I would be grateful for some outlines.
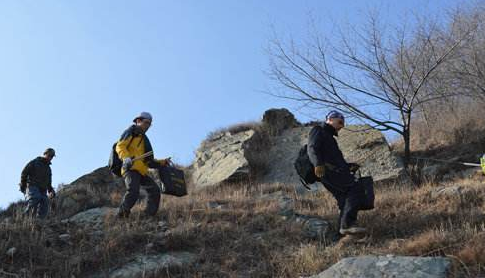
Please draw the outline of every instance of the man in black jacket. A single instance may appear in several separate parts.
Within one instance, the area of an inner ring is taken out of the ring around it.
[[[54,149],[49,148],[45,150],[42,157],[38,157],[29,162],[24,168],[21,174],[20,191],[25,194],[28,202],[26,213],[31,214],[41,219],[45,218],[48,212],[49,202],[47,191],[53,197],[55,196],[55,192],[52,186],[52,174],[50,166],[52,160],[55,155]]]
[[[310,131],[308,145],[308,153],[310,160],[315,168],[315,175],[319,178],[326,189],[330,191],[337,201],[340,212],[339,221],[339,230],[340,234],[358,234],[365,233],[365,229],[356,226],[357,216],[361,200],[356,188],[355,180],[353,173],[360,167],[356,164],[346,162],[334,136],[338,136],[338,132],[345,126],[345,118],[339,111],[332,111],[327,115],[325,124],[322,126],[316,126]]]

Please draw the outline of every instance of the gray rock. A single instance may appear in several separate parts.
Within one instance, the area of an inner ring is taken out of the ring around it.
[[[17,252],[17,248],[15,247],[13,247],[11,248],[6,251],[6,255],[10,257],[13,257]]]
[[[452,264],[448,258],[438,257],[418,257],[396,256],[389,255],[387,256],[365,256],[346,258],[340,261],[328,269],[321,273],[310,277],[313,278],[387,278],[396,277],[403,278],[446,278]]]
[[[292,113],[286,109],[282,109],[272,109],[265,111],[262,122],[264,127],[272,136],[279,135],[285,130],[301,125],[297,121]]]
[[[221,182],[243,180],[249,178],[250,172],[250,166],[246,154],[250,145],[248,143],[255,134],[255,130],[248,130],[234,134],[227,132],[222,135],[215,141],[209,140],[203,142],[196,153],[196,160],[193,166],[194,170],[192,177],[193,182],[197,188],[202,188],[223,183]]]
[[[117,210],[116,208],[102,207],[100,208],[95,208],[84,211],[75,215],[64,221],[64,222],[73,223],[80,226],[84,226],[89,227],[94,229],[98,229],[102,228],[107,218],[116,214]]]
[[[285,109],[272,109],[265,112],[262,127],[255,130],[246,130],[233,134],[226,132],[203,142],[197,151],[193,169],[192,182],[199,188],[215,185],[225,182],[238,181],[254,178],[263,183],[279,183],[294,184],[297,190],[301,191],[299,178],[294,169],[294,162],[301,147],[307,143],[309,133],[312,127],[300,125],[289,111]],[[393,154],[383,134],[369,126],[349,126],[341,132],[337,139],[347,161],[361,164],[362,175],[372,175],[375,181],[384,181],[398,178],[404,171],[402,163],[398,157]]]
[[[392,153],[386,140],[382,133],[367,126],[347,126],[346,130],[342,130],[337,138],[338,143],[347,161],[361,164],[361,172],[363,176],[368,175],[372,175],[375,181],[383,181],[397,179],[404,171],[403,165],[400,159]],[[268,173],[263,177],[263,182],[278,182],[295,184],[297,188],[302,187],[293,164],[301,147],[308,143],[308,135],[312,127],[296,127],[283,131],[280,136],[273,137],[271,143],[272,147],[269,151],[268,159],[270,162],[268,169]]]
[[[319,217],[300,215],[296,215],[294,219],[295,222],[302,224],[303,230],[303,235],[308,238],[313,239],[319,239],[321,240],[330,239],[332,235],[331,232],[330,223],[324,219]]]
[[[79,178],[70,184],[64,185],[59,191],[57,195],[55,212],[62,218],[67,218],[85,210],[108,205],[110,194],[117,193],[121,194],[125,191],[122,179],[113,176],[109,171],[108,167],[102,167],[94,171]]]
[[[211,209],[217,209],[221,210],[223,209],[227,209],[228,207],[226,203],[222,203],[214,201],[210,201],[207,203],[207,207]]]
[[[148,256],[140,255],[135,257],[133,261],[113,271],[109,275],[110,278],[132,278],[152,276],[164,270],[174,268],[181,268],[192,264],[196,261],[197,257],[195,254],[184,252],[174,252],[165,254]]]
[[[66,242],[70,240],[71,237],[70,234],[62,234],[57,237],[62,241]]]

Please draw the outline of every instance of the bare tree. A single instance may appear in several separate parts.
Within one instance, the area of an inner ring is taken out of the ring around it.
[[[459,48],[455,54],[458,58],[447,62],[446,68],[446,72],[440,73],[445,81],[439,84],[460,92],[464,96],[485,102],[485,22],[485,3],[482,2],[469,8],[457,11],[453,14],[452,23],[452,32],[456,34],[466,34],[471,30],[475,30],[467,44]]]
[[[269,47],[270,67],[270,77],[284,88],[272,95],[304,103],[310,108],[324,109],[333,108],[359,119],[382,131],[389,130],[397,133],[402,137],[405,147],[404,167],[407,167],[410,159],[410,137],[412,117],[416,108],[427,102],[456,95],[456,92],[447,90],[432,92],[426,89],[429,80],[433,78],[438,68],[449,59],[470,34],[463,32],[461,37],[444,36],[443,28],[434,22],[418,20],[410,27],[404,25],[392,30],[379,23],[378,15],[370,15],[366,26],[350,28],[350,32],[340,31],[336,37],[329,40],[317,35],[308,43],[297,45],[292,41],[286,42],[276,39],[272,40]]]

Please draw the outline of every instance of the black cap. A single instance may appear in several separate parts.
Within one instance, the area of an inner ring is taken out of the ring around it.
[[[55,155],[55,150],[52,148],[47,148],[44,152],[43,154],[46,155],[50,155],[48,156],[54,157]]]

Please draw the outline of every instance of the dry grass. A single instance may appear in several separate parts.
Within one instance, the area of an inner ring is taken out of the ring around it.
[[[261,126],[261,122],[254,121],[250,121],[248,122],[243,122],[236,124],[234,124],[228,127],[220,128],[214,131],[210,132],[207,136],[205,140],[211,141],[216,140],[222,135],[227,132],[231,134],[235,134],[241,132],[252,130],[260,129],[262,125]]]
[[[197,264],[189,268],[164,271],[159,277],[293,277],[318,273],[344,257],[368,254],[392,254],[427,256],[448,256],[456,261],[455,276],[472,277],[485,274],[484,244],[485,240],[485,188],[480,180],[461,180],[456,182],[473,191],[460,197],[431,197],[431,191],[438,185],[428,184],[416,189],[399,184],[377,188],[376,210],[361,213],[361,222],[371,231],[366,244],[340,244],[304,238],[300,226],[277,215],[277,204],[273,201],[261,200],[257,197],[270,192],[282,190],[294,199],[298,213],[325,217],[335,224],[337,215],[336,203],[326,191],[306,197],[297,196],[292,188],[281,184],[269,185],[229,185],[197,192],[185,198],[164,197],[157,219],[144,219],[139,217],[144,205],[137,204],[130,220],[122,222],[109,217],[104,228],[105,240],[99,241],[89,236],[89,226],[85,229],[51,222],[41,232],[33,230],[33,225],[18,212],[9,224],[1,224],[0,260],[3,271],[22,275],[17,277],[67,277],[71,275],[85,275],[109,270],[124,264],[135,254],[156,254],[161,252],[185,250],[198,255]],[[57,234],[66,232],[72,234],[72,246],[67,246],[55,240]],[[168,233],[162,233],[156,222],[165,218],[170,229]],[[18,252],[12,259],[5,255],[5,251],[14,246],[18,248]],[[207,205],[211,201],[220,203],[223,208],[211,208]],[[150,243],[154,246],[149,250],[145,247]],[[112,198],[118,200],[120,196],[113,194]]]
[[[431,106],[424,109],[424,111],[413,123],[411,135],[411,148],[416,151],[431,150],[435,150],[449,146],[454,146],[473,143],[481,141],[485,138],[484,132],[485,130],[485,119],[482,112],[485,108],[485,103],[471,100],[464,98],[461,100],[452,101],[443,103],[435,103]]]

